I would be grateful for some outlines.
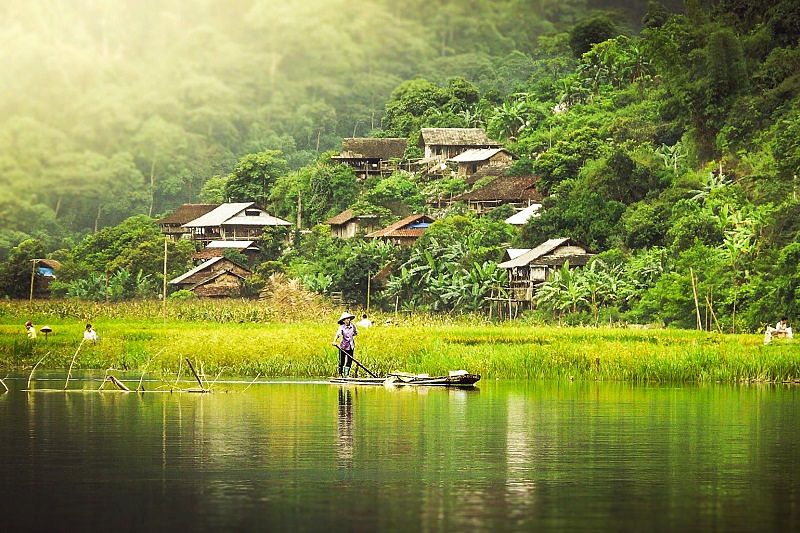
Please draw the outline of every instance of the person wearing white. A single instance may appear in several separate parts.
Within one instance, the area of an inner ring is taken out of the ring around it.
[[[83,340],[86,342],[90,341],[95,344],[98,339],[97,334],[93,327],[90,323],[86,323],[86,328],[83,334]]]
[[[775,338],[780,338],[793,339],[793,330],[788,324],[788,317],[782,317],[775,327],[767,326],[765,333],[764,342],[765,345],[770,343]]]
[[[362,314],[362,319],[358,322],[356,323],[357,327],[362,328],[368,328],[372,326],[373,325],[372,321],[369,320],[366,314]]]

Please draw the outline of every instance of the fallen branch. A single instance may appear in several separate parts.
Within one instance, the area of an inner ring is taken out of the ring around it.
[[[146,362],[143,368],[141,377],[136,390],[144,390],[142,385],[144,376],[147,368],[152,361],[162,353],[166,349],[161,349]]]
[[[187,364],[194,375],[201,389],[204,391],[206,390],[201,379],[195,369],[191,362],[188,358],[184,359],[186,360]]]
[[[126,392],[130,392],[130,390],[125,384],[118,380],[115,376],[111,375],[112,376],[108,376],[108,380],[110,381],[116,386],[120,389]]]

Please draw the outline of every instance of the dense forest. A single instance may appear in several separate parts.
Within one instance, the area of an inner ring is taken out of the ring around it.
[[[316,291],[340,290],[363,302],[367,276],[390,262],[397,267],[375,303],[399,303],[405,310],[468,311],[480,308],[484,297],[503,283],[497,265],[506,245],[532,247],[553,236],[573,237],[599,254],[587,268],[561,271],[540,289],[534,317],[572,322],[633,321],[724,330],[755,329],[780,314],[797,315],[800,298],[800,232],[797,173],[800,160],[800,6],[792,0],[737,0],[669,2],[557,0],[437,1],[308,1],[98,2],[2,4],[0,84],[0,284],[5,295],[25,296],[29,259],[47,254],[63,262],[59,290],[70,297],[145,297],[158,294],[161,242],[154,218],[188,201],[254,200],[290,221],[301,199],[304,229],[286,248],[267,238],[249,290],[256,294],[271,273],[283,272]],[[429,200],[468,189],[458,178],[428,180],[406,173],[362,181],[329,158],[345,136],[380,136],[409,138],[408,158],[418,157],[420,127],[483,127],[519,158],[509,172],[537,176],[545,201],[543,214],[518,231],[502,222],[509,211],[502,207],[478,219],[458,204],[435,212],[437,221],[411,249],[360,239],[337,241],[319,223],[347,207],[387,219],[434,208]],[[186,242],[171,244],[172,274],[183,272],[194,249]]]

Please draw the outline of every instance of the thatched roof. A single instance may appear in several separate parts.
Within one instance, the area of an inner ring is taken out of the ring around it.
[[[489,138],[482,128],[422,128],[421,131],[422,142],[428,146],[436,145],[445,146],[464,146],[487,147],[502,147],[500,143]]]
[[[366,235],[371,238],[384,237],[420,237],[427,227],[413,227],[418,225],[422,225],[426,226],[434,222],[434,219],[426,215],[413,214],[384,228]]]
[[[475,172],[465,177],[465,180],[468,185],[472,186],[478,181],[489,176],[504,176],[508,168],[507,167],[492,165],[484,165]]]
[[[454,197],[452,201],[457,201],[488,202],[492,201],[515,202],[532,201],[541,202],[543,196],[535,187],[539,177],[527,176],[499,176],[484,186],[476,190],[464,193]]]
[[[221,204],[183,204],[172,213],[157,221],[160,224],[166,224],[181,225],[198,218],[208,213],[217,208]]]
[[[375,159],[388,160],[393,158],[398,159],[403,157],[407,146],[407,140],[404,138],[345,138],[342,144],[342,152],[338,156],[334,156],[334,159]]]
[[[322,223],[333,226],[345,224],[354,219],[368,219],[373,220],[379,217],[376,215],[355,215],[353,209],[347,209]]]

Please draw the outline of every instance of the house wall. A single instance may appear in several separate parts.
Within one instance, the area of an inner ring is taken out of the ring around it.
[[[212,281],[203,285],[194,288],[193,291],[198,297],[228,297],[241,295],[241,279],[233,274],[225,273]]]
[[[486,160],[482,161],[459,163],[458,170],[458,175],[467,176],[474,174],[479,170],[485,167],[499,167],[504,168],[509,166],[513,163],[513,159],[510,154],[501,151],[490,158]]]

